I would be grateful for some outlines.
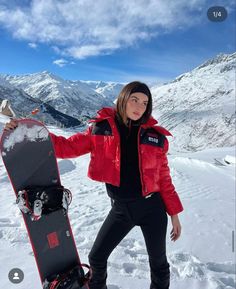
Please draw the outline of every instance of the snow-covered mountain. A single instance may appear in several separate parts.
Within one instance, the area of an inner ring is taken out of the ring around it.
[[[125,83],[108,82],[100,81],[82,81],[88,85],[98,93],[102,95],[106,98],[114,102],[116,98],[119,94]]]
[[[45,103],[49,104],[57,110],[63,113],[79,119],[92,116],[98,110],[103,106],[107,106],[112,105],[112,101],[106,98],[102,95],[98,93],[93,89],[89,87],[86,83],[79,81],[75,81],[65,80],[49,72],[45,71],[44,72],[24,75],[20,76],[3,75],[3,78],[12,84],[22,89],[30,95],[35,98],[41,99]]]
[[[0,104],[4,99],[8,99],[14,112],[16,113],[16,117],[32,117],[31,112],[36,109],[40,107],[41,112],[40,110],[39,114],[35,115],[34,118],[44,121],[48,124],[55,124],[62,125],[67,127],[72,126],[77,126],[82,123],[77,119],[62,113],[58,111],[48,104],[43,102],[39,99],[32,97],[23,90],[10,83],[5,79],[0,76]]]
[[[154,98],[153,115],[159,120],[160,124],[168,128],[172,133],[174,137],[174,142],[173,149],[192,151],[207,148],[233,146],[235,143],[235,75],[236,61],[236,52],[230,55],[221,54],[211,59],[189,72],[181,75],[171,82],[161,86],[154,86],[151,90]]]
[[[221,54],[197,67],[191,71],[181,75],[172,81],[160,86],[153,86],[151,89],[153,96],[153,116],[158,119],[160,124],[170,130],[174,137],[171,149],[179,151],[195,151],[207,148],[231,146],[235,145],[235,82],[236,52],[230,55]],[[75,81],[65,80],[48,72],[30,74],[21,76],[0,75],[0,84],[2,91],[1,95],[10,99],[13,109],[24,111],[25,107],[29,112],[29,108],[35,106],[34,101],[37,103],[43,103],[44,111],[48,111],[53,118],[63,113],[72,117],[77,120],[83,121],[92,116],[102,107],[112,105],[118,95],[124,84],[120,83],[96,81]],[[14,85],[14,94],[11,90]],[[28,104],[29,100],[33,103]],[[23,98],[18,96],[22,94]]]
[[[38,100],[33,98],[22,90],[22,89],[15,87],[5,80],[0,77],[0,102],[4,99],[8,99],[9,100],[16,115],[22,116],[25,112],[26,115],[29,111],[31,111],[36,107],[40,105],[40,101]],[[25,103],[24,104],[24,105],[21,104]]]

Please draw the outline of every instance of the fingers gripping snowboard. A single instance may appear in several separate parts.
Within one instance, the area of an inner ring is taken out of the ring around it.
[[[22,213],[34,254],[41,280],[44,289],[89,289],[88,283],[91,273],[89,267],[87,275],[82,268],[89,266],[81,264],[76,247],[67,213],[68,207],[71,201],[71,193],[61,185],[55,153],[49,132],[43,124],[37,121],[29,119],[19,120],[18,127],[11,131],[4,131],[1,138],[0,145],[0,149],[3,161],[16,196],[18,205]]]

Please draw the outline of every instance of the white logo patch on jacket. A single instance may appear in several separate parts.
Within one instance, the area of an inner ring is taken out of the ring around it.
[[[157,144],[158,144],[158,140],[159,142],[158,138],[150,137],[149,135],[148,140],[148,141],[153,142]]]

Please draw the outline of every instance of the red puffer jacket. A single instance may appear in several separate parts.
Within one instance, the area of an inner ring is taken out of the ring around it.
[[[115,121],[115,109],[111,108],[104,108],[99,111],[96,118],[90,121],[92,124],[85,132],[76,134],[67,139],[63,137],[51,134],[55,149],[57,158],[73,158],[87,153],[91,153],[91,158],[89,166],[88,175],[91,179],[111,184],[118,187],[120,183],[120,136]],[[168,150],[168,139],[164,136],[171,135],[165,128],[156,125],[157,121],[151,117],[148,122],[140,126],[138,134],[138,142],[139,164],[140,174],[142,186],[142,193],[144,197],[153,192],[160,192],[160,193],[165,204],[167,213],[171,215],[177,214],[183,210],[182,205],[171,179],[166,154]]]

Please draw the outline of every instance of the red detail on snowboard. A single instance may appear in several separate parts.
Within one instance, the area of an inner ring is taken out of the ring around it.
[[[49,246],[51,249],[56,247],[59,246],[59,242],[58,237],[56,232],[53,232],[47,235],[47,237]]]

